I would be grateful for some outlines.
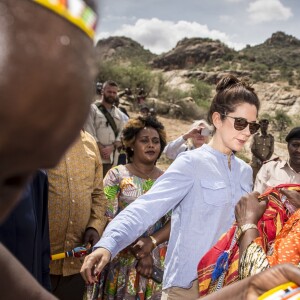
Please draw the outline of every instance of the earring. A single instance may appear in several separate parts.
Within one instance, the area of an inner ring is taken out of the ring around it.
[[[135,151],[133,150],[135,149],[131,148],[132,151]]]

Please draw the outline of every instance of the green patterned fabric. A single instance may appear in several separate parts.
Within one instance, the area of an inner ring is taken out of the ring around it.
[[[128,249],[125,249],[116,256],[102,273],[100,282],[101,282],[97,299],[106,300],[119,300],[123,299],[130,300],[160,300],[161,297],[162,285],[155,282],[151,279],[146,278],[138,274],[135,268],[137,261]],[[125,165],[120,165],[111,169],[104,178],[104,192],[108,201],[107,214],[109,220],[111,220],[121,211],[141,195],[150,190],[154,183],[154,180],[140,178],[130,173]],[[166,249],[166,244],[162,244],[153,250],[152,254],[155,265],[163,270]],[[170,213],[147,230],[143,236],[149,236],[162,227],[170,219]]]

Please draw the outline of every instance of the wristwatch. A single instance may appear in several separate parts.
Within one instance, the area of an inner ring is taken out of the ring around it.
[[[236,232],[236,240],[238,241],[245,232],[249,229],[255,229],[259,230],[258,229],[257,225],[249,223],[250,224],[245,224],[241,226],[239,226]]]

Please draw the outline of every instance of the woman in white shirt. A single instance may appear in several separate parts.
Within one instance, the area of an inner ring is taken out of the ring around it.
[[[195,149],[201,147],[205,143],[207,143],[211,134],[212,128],[206,121],[202,119],[203,120],[198,120],[193,123],[190,128],[186,133],[174,140],[168,143],[164,150],[165,155],[170,159],[174,160],[179,153],[186,151]],[[206,128],[208,130],[202,130]]]

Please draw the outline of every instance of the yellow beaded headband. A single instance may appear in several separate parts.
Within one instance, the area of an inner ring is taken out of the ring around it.
[[[86,33],[90,37],[93,39],[95,32],[96,25],[97,21],[97,16],[95,12],[82,0],[32,0],[32,1],[45,7],[53,11],[66,19],[74,24]]]

